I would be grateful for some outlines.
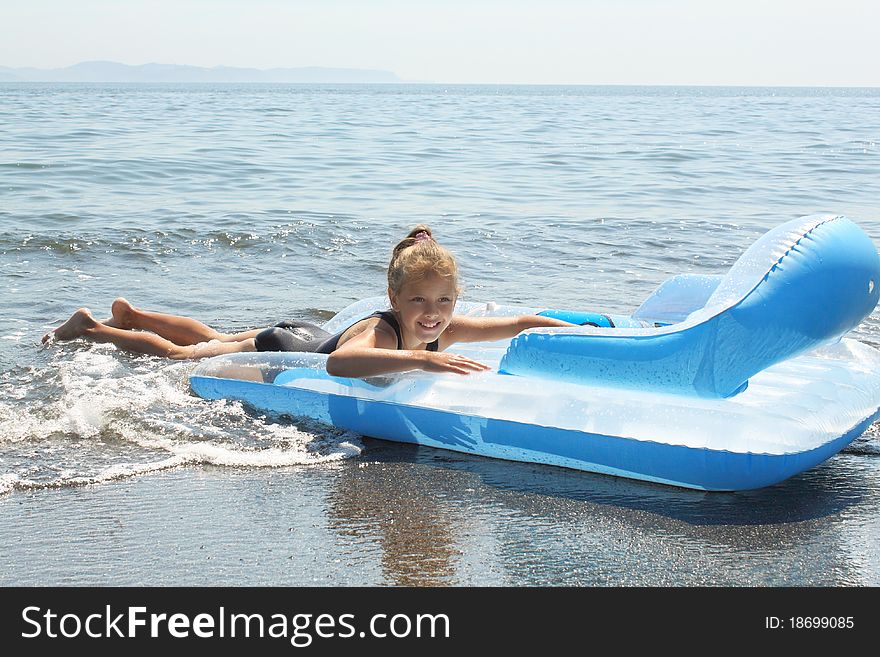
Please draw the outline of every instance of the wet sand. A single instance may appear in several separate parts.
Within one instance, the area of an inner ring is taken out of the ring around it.
[[[505,462],[367,439],[363,456],[333,464],[272,469],[182,468],[92,486],[13,492],[0,498],[0,585],[11,586],[167,586],[437,586],[875,586],[880,585],[880,528],[877,524],[876,458],[844,453],[812,471],[771,488],[734,494],[703,493],[538,465]]]

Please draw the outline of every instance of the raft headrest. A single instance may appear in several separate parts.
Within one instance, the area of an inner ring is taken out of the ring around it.
[[[590,331],[541,329],[525,332],[513,340],[500,366],[505,373],[656,390],[706,397],[728,397],[744,389],[750,377],[778,362],[845,335],[873,310],[880,296],[880,258],[870,238],[852,222],[839,215],[814,215],[787,222],[765,234],[744,252],[719,283],[703,305],[678,324],[652,329]]]
[[[795,295],[801,297],[807,306],[799,314],[807,316],[812,321],[834,315],[843,320],[840,329],[829,329],[827,338],[839,337],[856,326],[876,306],[880,292],[876,287],[880,280],[880,263],[874,243],[860,228],[844,216],[816,214],[790,221],[767,232],[747,249],[731,267],[701,309],[693,313],[698,320],[706,313],[716,313],[734,306],[756,292],[774,298]]]

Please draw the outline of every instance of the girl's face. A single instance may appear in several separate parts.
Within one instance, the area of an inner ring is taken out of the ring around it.
[[[422,279],[404,283],[397,295],[388,290],[392,308],[397,312],[405,349],[417,348],[423,343],[429,343],[437,339],[448,326],[452,319],[457,296],[457,289],[454,282],[431,271]]]

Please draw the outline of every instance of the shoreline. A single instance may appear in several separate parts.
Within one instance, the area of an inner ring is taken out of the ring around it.
[[[858,455],[845,455],[776,487],[736,494],[703,493],[538,465],[504,462],[367,439],[363,456],[332,464],[265,469],[210,466],[184,467],[97,485],[6,494],[0,500],[0,586],[844,586],[880,585],[874,523],[852,521],[875,505],[880,492],[868,490],[855,499],[852,466]]]

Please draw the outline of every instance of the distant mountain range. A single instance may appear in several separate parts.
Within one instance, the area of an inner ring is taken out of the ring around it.
[[[241,68],[221,66],[210,68],[182,65],[148,64],[135,66],[105,61],[89,61],[64,68],[49,69],[0,67],[0,81],[12,82],[23,81],[62,82],[94,82],[189,83],[193,82],[222,83],[260,82],[266,83],[403,83],[393,72],[381,70],[314,67],[261,69]]]

